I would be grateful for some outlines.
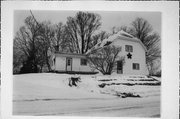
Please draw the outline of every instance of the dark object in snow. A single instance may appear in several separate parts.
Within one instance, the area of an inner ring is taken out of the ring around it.
[[[128,59],[132,59],[132,54],[130,53],[128,53],[127,56]]]
[[[154,83],[135,83],[135,85],[144,85],[153,86],[157,86],[161,85],[161,82],[158,82]]]
[[[161,82],[157,82],[153,83],[119,83],[122,85],[132,86],[137,85],[144,85],[153,86],[157,86],[161,85]],[[116,83],[116,85],[117,85],[117,84]]]
[[[107,41],[104,45],[105,46],[107,46],[112,43],[111,41]]]
[[[70,77],[69,80],[69,84],[70,88],[72,86],[77,86],[77,83],[80,82],[81,82],[80,79],[80,77]]]
[[[158,80],[151,78],[153,79],[141,79],[138,81],[156,81]]]
[[[130,83],[121,83],[122,85],[133,86],[136,84]]]
[[[155,81],[159,81],[158,80],[151,78],[153,79],[127,79],[127,81],[153,81],[151,82]]]
[[[116,79],[101,79],[99,80],[97,81],[109,81],[118,80]]]
[[[122,93],[123,97],[122,95],[122,98],[131,97],[140,97],[140,95],[135,95],[132,93]]]
[[[118,85],[124,85],[128,86],[141,85],[155,86],[157,86],[161,85],[161,82],[156,82],[154,83],[105,83],[99,84],[100,89],[101,88],[104,88],[105,86]]]
[[[104,83],[103,83],[99,85],[100,88],[104,88],[106,84]]]
[[[116,94],[116,96],[124,98],[129,97],[142,97],[140,95],[136,95],[132,93],[127,93],[123,92],[125,93],[116,92],[115,96]]]

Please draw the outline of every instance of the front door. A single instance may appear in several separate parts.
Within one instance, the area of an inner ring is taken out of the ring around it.
[[[123,72],[123,62],[121,61],[117,61],[117,72],[118,74],[122,74]]]
[[[72,71],[72,58],[66,58],[66,71]]]

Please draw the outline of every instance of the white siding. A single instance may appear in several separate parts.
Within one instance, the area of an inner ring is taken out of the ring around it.
[[[148,73],[146,64],[145,51],[141,44],[140,43],[126,40],[122,40],[118,39],[113,42],[114,45],[119,47],[120,45],[122,49],[119,55],[120,56],[125,56],[125,62],[123,66],[123,74],[139,75],[147,75]],[[127,56],[128,52],[125,51],[125,45],[132,45],[133,47],[133,52],[131,52],[132,56],[132,59],[128,59]],[[139,63],[140,67],[140,69],[138,70],[133,70],[133,63]]]
[[[66,71],[66,58],[64,57],[58,57],[57,55],[55,63],[55,70],[58,71]]]
[[[81,58],[72,57],[72,71],[76,71],[89,72],[91,71],[91,69],[88,64],[85,66],[80,64],[80,62]],[[55,66],[55,70],[58,71],[66,71],[66,57],[56,56]]]
[[[72,71],[76,71],[89,72],[91,71],[91,69],[88,64],[86,65],[87,66],[81,65],[81,58],[73,58],[73,59],[72,63],[73,61],[72,66]]]

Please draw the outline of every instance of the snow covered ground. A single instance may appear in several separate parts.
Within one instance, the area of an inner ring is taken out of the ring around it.
[[[62,115],[85,116],[106,116],[145,117],[160,117],[160,79],[155,80],[156,76],[152,79],[145,76],[129,76],[113,75],[109,76],[97,75],[81,75],[81,82],[79,82],[77,87],[70,87],[68,84],[68,78],[75,75],[64,74],[46,73],[39,74],[32,74],[14,75],[13,84],[13,114],[16,115]]]

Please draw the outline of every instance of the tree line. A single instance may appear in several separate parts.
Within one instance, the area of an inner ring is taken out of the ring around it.
[[[102,24],[100,15],[95,13],[85,12],[77,12],[75,16],[71,16],[67,17],[67,21],[64,25],[61,21],[57,24],[53,24],[49,21],[44,21],[40,22],[36,20],[32,13],[32,15],[27,17],[24,21],[25,25],[21,27],[14,37],[13,54],[13,73],[34,73],[46,71],[51,71],[51,66],[50,62],[51,54],[56,51],[60,52],[71,53],[85,54],[94,46],[99,42],[113,34],[117,33],[118,31],[123,30],[136,37],[140,39],[147,48],[146,58],[147,64],[149,68],[149,71],[151,71],[155,60],[160,57],[160,48],[158,44],[160,43],[160,37],[158,33],[154,32],[152,26],[148,22],[148,21],[142,18],[137,18],[132,22],[130,27],[124,26],[117,27],[113,27],[110,33],[105,31],[97,32],[100,28]],[[107,70],[102,74],[107,74],[112,72],[113,66],[115,63],[114,59],[117,54],[121,50],[119,48],[109,47],[103,50],[104,56],[108,52],[115,53],[111,58],[107,58],[106,64],[102,67],[98,64],[93,63],[93,61],[97,63],[97,60],[101,59],[94,59],[90,58],[90,61],[95,65],[96,69]],[[93,55],[98,55],[98,53],[96,54],[93,53]]]

